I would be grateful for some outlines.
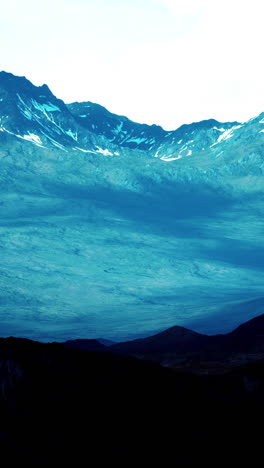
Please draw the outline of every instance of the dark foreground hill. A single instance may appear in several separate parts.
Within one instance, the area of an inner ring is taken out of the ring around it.
[[[182,464],[220,464],[224,466],[241,463],[254,464],[262,461],[262,433],[258,423],[263,421],[264,411],[264,360],[238,367],[223,375],[199,376],[163,368],[158,364],[112,354],[108,352],[99,353],[67,348],[62,344],[55,343],[45,344],[17,338],[0,339],[0,451],[2,464],[95,464],[117,465]]]

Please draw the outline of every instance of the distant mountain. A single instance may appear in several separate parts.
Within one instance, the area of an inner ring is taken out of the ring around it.
[[[174,326],[158,334],[149,337],[121,343],[115,344],[111,346],[111,350],[118,351],[134,355],[146,355],[154,353],[165,353],[170,352],[177,353],[181,352],[181,353],[198,350],[205,347],[208,342],[210,342],[210,337],[187,329],[183,327]]]
[[[264,353],[264,315],[260,315],[262,316],[256,317],[245,323],[241,325],[233,331],[227,335],[227,342],[234,351],[239,350],[246,352],[260,352]]]
[[[130,121],[127,117],[112,114],[102,106],[90,102],[67,104],[53,95],[47,85],[36,87],[25,78],[1,71],[0,76],[0,168],[1,188],[0,211],[0,244],[1,258],[0,287],[1,299],[0,303],[1,335],[17,335],[35,339],[64,341],[88,337],[95,339],[100,336],[117,342],[154,334],[175,324],[188,328],[197,320],[199,332],[209,334],[229,331],[242,322],[260,313],[254,305],[244,306],[252,299],[262,297],[264,276],[264,242],[263,233],[264,113],[244,123],[232,122],[220,123],[213,119],[182,126],[171,131]]]
[[[231,332],[226,334],[212,335],[212,336],[201,334],[183,327],[175,326],[155,335],[140,339],[124,342],[112,344],[107,340],[91,340],[87,339],[71,340],[64,343],[66,347],[87,351],[102,351],[120,354],[126,356],[130,356],[146,360],[157,362],[164,366],[175,368],[201,374],[225,373],[238,365],[245,364],[254,361],[264,359],[264,314],[263,314],[244,323]],[[107,345],[100,344],[107,343]]]
[[[114,341],[102,338],[98,338],[97,341],[103,345],[107,347],[111,346],[112,345],[116,343]]]
[[[252,119],[245,123],[229,122],[222,123],[212,119],[181,126],[177,129],[172,131],[165,131],[160,126],[141,124],[131,121],[126,117],[113,114],[99,104],[86,102],[67,104],[53,95],[47,85],[36,87],[24,77],[18,77],[2,71],[0,75],[0,136],[3,143],[12,137],[32,144],[40,148],[55,148],[66,151],[81,152],[96,155],[111,156],[117,158],[123,155],[137,154],[130,150],[139,152],[149,157],[154,157],[169,162],[186,158],[187,164],[196,166],[197,162],[208,167],[208,157],[212,158],[210,165],[218,158],[226,162],[225,155],[227,151],[232,162],[235,154],[239,147],[240,169],[249,163],[248,158],[252,159],[258,157],[258,145],[263,145],[263,131],[264,113],[257,117]]]
[[[245,337],[251,337],[253,341],[259,338],[259,339],[263,340],[264,336],[264,315],[260,315],[260,316],[254,318],[245,323],[242,324],[238,326],[235,330],[228,334],[230,336],[233,338],[237,337],[241,337],[242,340]]]
[[[153,336],[141,339],[116,344],[110,347],[111,351],[140,358],[158,362],[168,367],[185,368],[196,373],[205,373],[226,372],[230,368],[253,361],[264,359],[264,315],[262,314],[241,325],[232,332],[222,335],[209,336],[196,333],[182,327],[173,327],[163,332]]]
[[[236,135],[236,130],[244,126],[237,122],[221,123],[213,119],[182,126],[174,131],[164,131],[161,127],[154,125],[139,124],[131,121],[126,117],[115,115],[100,105],[89,102],[65,104],[53,95],[47,85],[36,87],[24,77],[18,77],[6,72],[0,72],[0,103],[1,131],[30,142],[38,146],[56,147],[60,149],[72,148],[73,150],[99,153],[109,156],[119,156],[118,148],[128,148],[146,151],[151,155],[169,161],[192,155],[194,153],[206,150],[215,155],[215,151],[222,147],[221,143]]]

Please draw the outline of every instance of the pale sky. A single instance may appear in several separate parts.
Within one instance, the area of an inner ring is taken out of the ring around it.
[[[141,123],[158,124],[169,130],[174,129],[182,124],[212,118],[222,121],[244,121],[264,111],[264,42],[263,38],[264,6],[263,0],[40,0],[0,0],[0,19],[1,69],[21,76],[25,76],[36,85],[48,84],[52,92],[67,103],[77,101],[91,101],[103,105],[112,112],[123,115]]]

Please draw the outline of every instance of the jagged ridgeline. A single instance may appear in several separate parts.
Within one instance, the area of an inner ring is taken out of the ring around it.
[[[106,338],[115,340],[144,336],[175,325],[187,326],[204,333],[216,333],[228,330],[263,311],[246,306],[263,295],[263,171],[264,113],[244,123],[209,120],[182,126],[172,131],[133,122],[126,117],[114,115],[100,105],[89,102],[67,104],[55,97],[46,85],[37,88],[25,78],[2,72],[0,76],[0,138],[1,214],[0,237],[1,265],[0,276],[1,298],[0,306],[1,336],[16,334],[38,339]]]

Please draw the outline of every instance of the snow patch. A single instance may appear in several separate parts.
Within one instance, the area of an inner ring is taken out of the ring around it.
[[[223,128],[218,128],[214,126],[213,129],[217,130],[221,132],[224,132],[226,130]]]
[[[78,140],[77,133],[76,131],[75,133],[70,129],[64,132],[66,133],[66,134],[76,141]]]
[[[62,149],[62,150],[67,152],[66,148],[55,140],[49,135],[47,134],[42,130],[41,129],[42,134],[46,136],[52,143],[52,144],[60,149]]]
[[[168,157],[164,156],[160,158],[161,160],[166,161],[170,161],[177,160],[183,157],[180,155],[176,157]]]
[[[0,131],[5,132],[6,132],[12,135],[17,136],[17,135],[10,131],[5,128],[6,127],[1,126]]]
[[[242,125],[238,125],[238,126],[231,127],[230,129],[226,130],[219,136],[217,140],[214,144],[210,145],[210,147],[212,147],[220,143],[221,142],[226,140],[234,136],[234,130],[238,129],[238,128],[242,127]]]
[[[183,140],[182,139],[177,142],[179,144],[181,144]]]
[[[60,144],[54,140],[53,141],[50,137],[51,142],[52,140],[53,145],[59,148],[59,149],[63,149],[62,150],[67,152],[67,151],[64,146]]]
[[[34,120],[32,113],[30,109],[26,104],[19,94],[17,92],[17,96],[19,100],[18,106],[22,114],[29,120]]]
[[[53,112],[57,111],[61,112],[61,111],[58,107],[53,104],[49,102],[47,103],[41,104],[34,99],[31,99],[31,101],[34,107],[39,110],[43,112],[44,111]]]
[[[264,130],[260,130],[259,133],[260,133],[264,132]]]
[[[29,110],[25,109],[21,110],[23,109],[20,109],[21,113],[29,120],[33,120],[32,114]]]
[[[138,144],[141,144],[142,142],[146,142],[146,138],[131,138],[127,140],[126,139],[126,143],[130,143],[130,142]]]
[[[26,140],[31,142],[35,144],[40,147],[44,147],[40,138],[36,135],[32,133],[28,133],[27,135],[19,135],[12,132],[1,126],[0,129],[1,132],[5,132],[18,138]]]
[[[114,154],[112,153],[107,149],[103,149],[97,146],[95,146],[99,149],[95,151],[97,152],[95,153],[99,153],[102,154],[106,156],[111,156]]]
[[[119,122],[121,123],[117,125],[117,126],[113,131],[113,133],[118,134],[122,131],[123,133],[122,127],[123,129],[123,123],[125,122]]]
[[[155,138],[153,138],[147,142],[150,144],[154,144],[156,142]]]
[[[91,153],[96,154],[96,152],[94,151],[84,149],[82,148],[77,147],[73,148],[83,152],[87,153]]]
[[[34,133],[30,133],[27,135],[22,136],[23,139],[30,141],[37,144],[38,146],[42,146],[42,142],[38,135],[32,134]]]

